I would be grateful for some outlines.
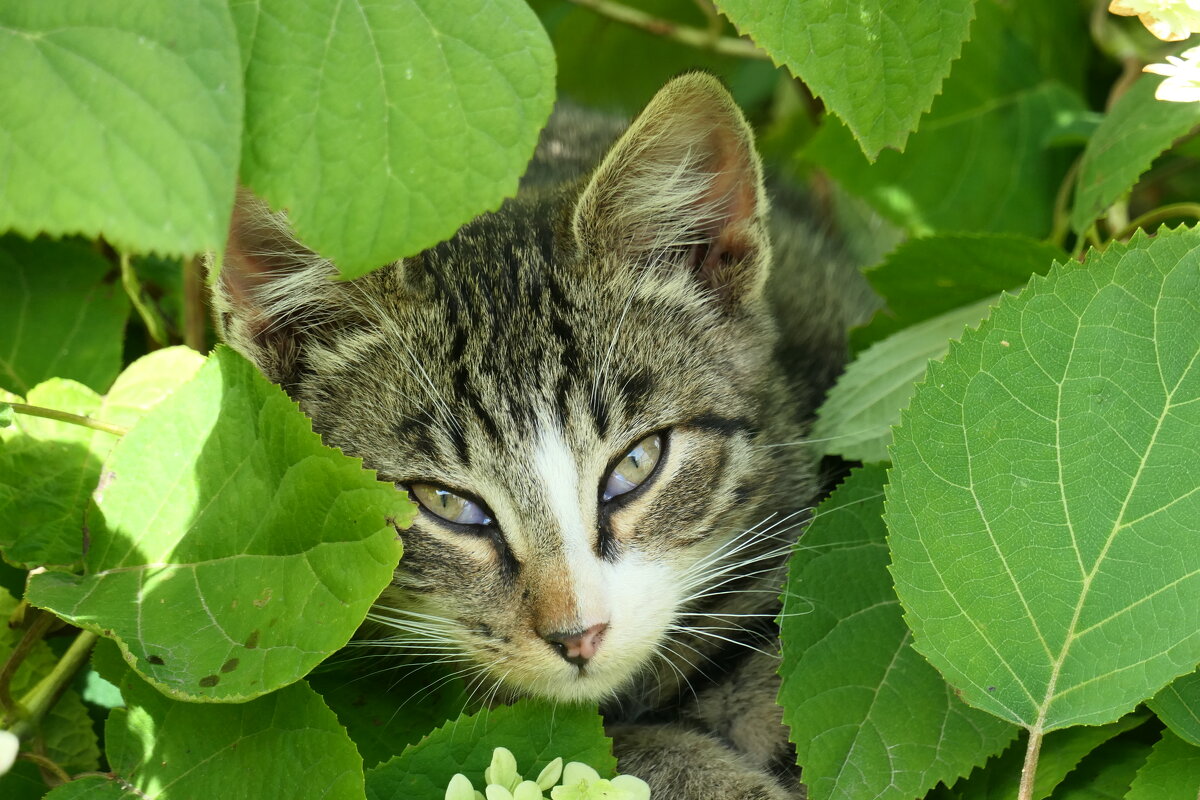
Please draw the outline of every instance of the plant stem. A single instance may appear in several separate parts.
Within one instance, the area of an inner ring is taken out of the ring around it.
[[[1018,800],[1032,800],[1037,767],[1044,734],[1040,730],[1036,732],[1030,729],[1025,759],[1022,770],[1018,796]]]
[[[1070,213],[1069,202],[1073,194],[1082,159],[1082,153],[1074,161],[1062,180],[1056,194],[1053,212],[1053,228],[1049,238],[1050,242],[1059,247],[1064,249],[1070,226]]]
[[[57,701],[86,661],[98,638],[97,634],[87,631],[81,631],[63,656],[56,664],[52,671],[37,684],[21,699],[20,703],[25,713],[9,730],[20,738],[24,738],[39,725],[42,719]]]
[[[128,429],[88,417],[53,409],[13,402],[9,404],[16,413],[59,421],[84,427],[118,436],[122,436],[128,433]]]
[[[26,760],[34,763],[43,769],[51,773],[63,783],[71,782],[71,776],[60,766],[50,759],[40,755],[22,750],[18,755],[19,759]]]
[[[13,699],[10,691],[11,681],[17,670],[37,643],[41,640],[55,619],[53,615],[39,611],[35,611],[32,619],[18,643],[0,669],[0,705],[3,709],[5,717],[14,722],[21,714],[21,708]]]
[[[1188,217],[1200,219],[1200,203],[1190,203],[1184,202],[1158,207],[1138,217],[1118,232],[1113,238],[1118,240],[1122,240],[1131,235],[1139,229],[1156,222],[1160,222],[1179,217]]]
[[[204,284],[198,261],[195,257],[183,260],[183,335],[185,345],[201,353],[206,351],[205,331]]]
[[[156,310],[150,304],[144,294],[136,273],[132,266],[131,259],[127,253],[121,252],[119,258],[123,287],[146,327],[150,338],[156,347],[164,346],[168,341],[165,322]]]
[[[653,16],[643,11],[609,0],[568,0],[576,5],[587,8],[602,16],[659,36],[700,49],[712,51],[722,55],[755,59],[768,59],[768,55],[746,40],[736,38],[715,36],[713,32],[681,24]]]

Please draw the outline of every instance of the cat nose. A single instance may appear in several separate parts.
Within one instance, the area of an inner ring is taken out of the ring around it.
[[[542,638],[555,648],[563,659],[579,667],[583,667],[594,656],[600,645],[604,635],[608,627],[608,623],[599,623],[583,631],[554,633],[546,634]]]

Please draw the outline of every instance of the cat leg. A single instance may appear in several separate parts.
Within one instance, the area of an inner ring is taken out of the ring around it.
[[[754,765],[750,760],[721,743],[716,737],[676,724],[658,725],[620,725],[610,729],[619,771],[640,777],[650,785],[654,800],[802,800],[806,794],[794,782],[789,788],[779,779]]]

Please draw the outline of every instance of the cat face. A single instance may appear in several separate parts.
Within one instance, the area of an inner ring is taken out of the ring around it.
[[[356,456],[417,499],[422,511],[404,536],[405,556],[373,619],[398,651],[466,660],[480,677],[523,692],[572,700],[612,697],[656,665],[688,663],[687,616],[738,606],[723,559],[736,552],[762,501],[782,484],[778,453],[757,445],[787,410],[773,362],[774,328],[762,294],[769,262],[761,178],[747,125],[721,86],[708,76],[690,75],[670,83],[618,141],[588,183],[529,193],[468,224],[452,240],[351,283],[330,282],[328,264],[298,248],[281,220],[248,195],[240,200],[216,303],[226,338],[296,397],[328,443]]]

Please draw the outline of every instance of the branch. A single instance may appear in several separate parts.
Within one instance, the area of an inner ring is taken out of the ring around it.
[[[53,409],[21,403],[12,402],[7,404],[17,413],[73,424],[118,436],[124,436],[129,429],[88,417]]]
[[[600,15],[644,31],[690,46],[724,55],[753,59],[769,59],[768,55],[751,42],[740,38],[722,37],[714,31],[708,31],[659,18],[637,9],[609,0],[568,0],[573,4],[590,9]]]
[[[56,664],[52,671],[22,698],[20,704],[24,713],[9,730],[20,738],[25,738],[38,726],[45,715],[54,705],[69,686],[78,670],[83,666],[98,638],[97,634],[87,631],[81,631],[63,656]]]
[[[204,304],[204,282],[197,258],[193,257],[183,260],[183,332],[185,344],[200,353],[206,353],[205,323],[206,319]]]
[[[128,296],[146,327],[150,338],[155,346],[165,346],[168,342],[168,336],[165,322],[159,313],[151,305],[145,296],[128,254],[121,251],[119,258],[123,286]]]

